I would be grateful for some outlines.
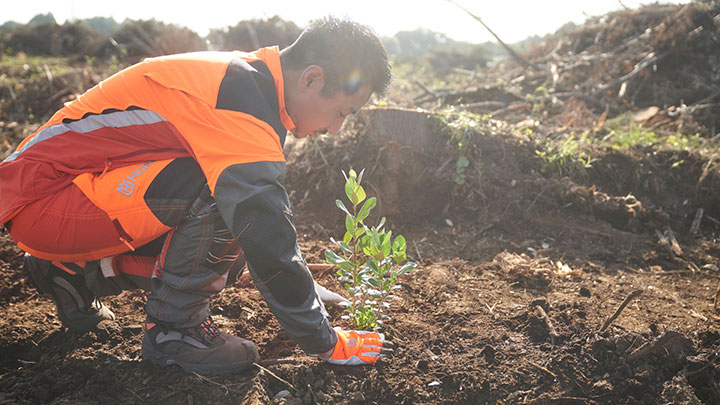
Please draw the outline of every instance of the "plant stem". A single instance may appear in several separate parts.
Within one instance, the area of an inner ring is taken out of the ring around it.
[[[358,223],[357,218],[357,204],[353,203],[353,216],[352,214],[353,230],[354,232],[351,240],[353,245],[352,248],[352,255],[353,277],[353,287],[356,289],[361,288],[358,283],[358,271],[359,273],[357,262],[357,240],[356,231]],[[351,298],[351,307],[354,315],[352,318],[356,325],[359,326],[359,323],[357,313],[356,298],[354,294]]]

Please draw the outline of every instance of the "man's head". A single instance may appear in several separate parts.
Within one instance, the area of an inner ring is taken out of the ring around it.
[[[346,116],[354,113],[365,104],[373,93],[382,96],[388,87],[391,77],[390,68],[386,52],[378,36],[368,27],[349,20],[328,17],[312,21],[293,44],[282,50],[280,54],[285,85],[285,97],[286,107],[290,116],[296,124],[293,134],[298,137],[321,134],[327,131],[333,134],[339,130]]]

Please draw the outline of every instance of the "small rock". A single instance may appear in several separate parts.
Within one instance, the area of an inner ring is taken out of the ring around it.
[[[591,296],[591,292],[588,288],[584,287],[581,287],[579,292],[580,296],[585,297],[589,297]]]
[[[290,394],[289,390],[281,390],[283,391],[279,391],[273,398],[273,400],[279,400],[288,397]]]
[[[434,381],[433,381],[429,383],[428,384],[429,387],[432,387],[441,385],[442,384],[438,381],[436,380]]]

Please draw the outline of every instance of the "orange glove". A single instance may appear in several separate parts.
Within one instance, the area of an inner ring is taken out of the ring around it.
[[[338,339],[332,354],[330,358],[320,358],[332,364],[347,365],[365,365],[372,364],[381,358],[392,357],[394,345],[392,342],[384,340],[384,335],[379,333],[364,331],[344,331],[336,327],[335,329]]]

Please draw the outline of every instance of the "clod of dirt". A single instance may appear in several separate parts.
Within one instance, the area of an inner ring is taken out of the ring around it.
[[[579,291],[579,295],[583,297],[589,297],[591,296],[591,292],[588,288],[584,287],[581,287]]]
[[[628,360],[632,362],[642,360],[651,355],[661,357],[670,362],[676,363],[683,362],[688,355],[694,353],[696,349],[692,341],[679,332],[673,331],[668,331],[658,339],[653,342],[649,342],[634,351],[629,355]]]
[[[667,381],[663,386],[661,397],[663,403],[681,404],[690,405],[698,405],[703,404],[696,395],[692,386],[688,382],[685,376],[681,374],[682,375],[675,376],[671,381]]]
[[[95,332],[98,340],[99,341],[103,342],[113,338],[120,339],[123,332],[123,330],[116,321],[104,320],[97,324]]]
[[[522,287],[537,289],[545,289],[552,283],[553,277],[553,263],[547,258],[530,259],[524,256],[508,252],[502,252],[495,256],[493,263],[498,268],[507,272],[508,276]]]
[[[492,365],[495,361],[495,348],[489,345],[485,345],[479,354],[484,356],[487,363]]]

